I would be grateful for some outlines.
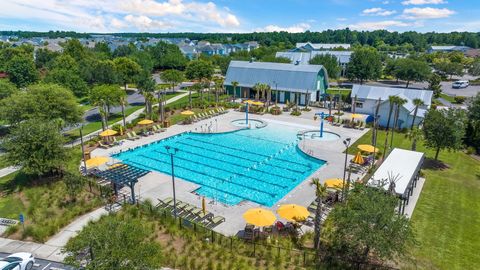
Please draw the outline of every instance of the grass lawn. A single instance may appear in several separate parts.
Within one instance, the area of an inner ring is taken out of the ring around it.
[[[455,103],[455,101],[454,97],[446,94],[441,93],[440,96],[442,98],[452,103]]]
[[[102,202],[98,195],[93,194],[87,191],[87,186],[77,197],[74,203],[68,195],[65,184],[59,178],[51,179],[38,179],[24,175],[21,171],[0,178],[0,188],[1,192],[0,201],[0,217],[18,219],[20,213],[24,214],[26,219],[24,231],[20,225],[13,227],[7,230],[6,234],[9,238],[31,240],[38,242],[43,242],[56,233],[63,227],[67,225],[77,217],[101,206]],[[81,153],[79,148],[73,148],[69,159],[66,165],[70,168],[77,168],[80,161]]]
[[[428,159],[423,170],[426,177],[426,182],[412,218],[418,245],[412,252],[416,260],[415,265],[406,265],[405,268],[410,269],[477,269],[480,263],[480,162],[462,152],[456,152],[440,151],[439,160],[446,166],[432,166],[439,164],[432,161],[434,154],[433,150],[428,149],[420,142],[417,146],[417,151],[425,152]],[[395,134],[393,146],[410,150],[411,144],[404,134]],[[357,144],[371,143],[371,130],[352,146],[350,153],[355,153]],[[385,131],[380,131],[378,138],[378,144],[382,151],[385,138]]]
[[[342,95],[342,99],[344,100],[351,95],[351,91],[350,89],[338,88],[330,88],[326,90],[327,95],[328,94],[335,95],[340,94]]]

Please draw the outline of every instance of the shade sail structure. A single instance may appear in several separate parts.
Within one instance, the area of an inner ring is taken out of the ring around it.
[[[339,189],[343,188],[343,179],[337,178],[333,178],[331,179],[327,179],[324,184],[328,188],[334,188]]]
[[[141,125],[148,125],[153,123],[153,121],[148,119],[146,119],[139,121],[138,124]]]
[[[276,220],[274,213],[268,210],[260,208],[254,208],[247,210],[243,215],[243,217],[247,223],[257,226],[261,227],[265,226],[269,226],[273,225]]]
[[[306,219],[309,215],[309,213],[308,209],[302,206],[294,204],[285,204],[287,205],[282,205],[278,208],[277,213],[278,213],[280,217],[284,218],[289,221],[302,221]]]
[[[87,167],[88,168],[97,167],[104,164],[108,162],[109,158],[108,157],[104,157],[100,156],[99,157],[95,157],[90,159],[85,162]]]
[[[374,153],[374,152],[378,153],[379,151],[380,150],[372,145],[368,145],[364,144],[365,145],[358,145],[358,149],[364,152],[370,153]]]
[[[365,162],[365,160],[361,154],[361,152],[357,152],[357,153],[353,159],[352,162],[358,164],[364,164]]]
[[[108,129],[104,131],[99,134],[102,137],[106,137],[115,135],[119,132],[109,129]]]
[[[183,112],[182,110],[181,115],[190,116],[195,114],[195,112],[188,110],[184,111]]]

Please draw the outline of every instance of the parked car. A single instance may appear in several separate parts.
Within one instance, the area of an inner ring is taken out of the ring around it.
[[[18,253],[12,254],[7,257],[0,260],[0,270],[30,270],[33,268],[35,261],[34,257],[31,253],[21,252],[22,253]]]
[[[469,81],[465,80],[461,80],[453,82],[452,87],[453,88],[458,89],[463,88],[467,88],[469,85]]]

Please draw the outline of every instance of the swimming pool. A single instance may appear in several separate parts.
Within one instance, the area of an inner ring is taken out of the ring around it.
[[[113,156],[126,164],[149,170],[171,174],[170,157],[165,148],[166,145],[180,149],[174,156],[175,176],[200,185],[196,193],[222,202],[231,205],[247,200],[267,206],[272,206],[316,170],[326,163],[306,155],[297,148],[297,134],[300,128],[276,123],[269,123],[266,127],[258,129],[246,129],[220,134],[208,134],[184,133],[141,147]]]

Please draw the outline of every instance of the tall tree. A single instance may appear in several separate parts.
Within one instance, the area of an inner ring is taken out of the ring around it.
[[[108,125],[108,117],[110,113],[110,109],[112,106],[119,105],[122,100],[126,95],[125,91],[124,91],[117,85],[99,85],[92,88],[89,95],[89,99],[91,104],[98,106],[100,114],[102,118],[102,127],[105,131]]]
[[[328,249],[329,253],[338,260],[345,264],[352,264],[355,268],[359,269],[361,265],[373,261],[375,262],[396,260],[400,258],[408,257],[408,252],[415,242],[414,232],[411,224],[408,218],[403,215],[399,215],[395,210],[398,204],[398,197],[385,192],[382,188],[371,187],[361,184],[355,183],[354,188],[350,191],[348,203],[337,205],[331,212],[329,216],[332,227],[326,235],[326,241],[330,244]]]
[[[236,97],[236,91],[239,84],[237,81],[232,81],[233,93],[233,99],[237,98]]]
[[[43,119],[29,119],[20,123],[13,128],[7,139],[3,144],[6,150],[5,158],[13,165],[22,167],[22,171],[28,174],[39,176],[56,173],[63,169],[67,155],[67,148],[64,147],[64,139],[60,132],[60,126],[53,121],[46,121]]]
[[[418,112],[419,107],[425,105],[425,104],[422,99],[416,98],[414,99],[413,100],[413,105],[415,106],[414,113],[411,126],[411,129],[412,131],[415,125],[415,122]]]
[[[10,96],[18,91],[18,88],[13,84],[7,80],[4,80],[0,79],[0,100],[6,98]]]
[[[394,72],[395,77],[401,80],[406,81],[406,88],[408,88],[411,81],[417,82],[421,82],[427,80],[431,73],[431,69],[426,61],[412,59],[410,58],[404,58],[396,60],[396,64]]]
[[[80,41],[77,39],[72,39],[67,41],[62,45],[63,47],[63,53],[68,55],[72,57],[76,60],[79,61],[87,56],[87,51],[86,47],[82,45]]]
[[[128,83],[133,83],[137,77],[141,72],[141,67],[133,60],[129,58],[125,57],[118,57],[120,58],[115,58],[113,61],[120,83],[124,86],[125,90],[126,92]]]
[[[355,80],[359,80],[362,85],[365,80],[374,80],[378,79],[381,75],[382,69],[382,64],[380,55],[375,48],[367,47],[360,47],[355,49],[351,57],[350,63],[347,66],[347,75],[350,79]]]
[[[395,131],[398,127],[399,116],[401,111],[401,109],[403,106],[403,105],[407,103],[407,100],[399,97],[397,97],[395,101],[395,108],[394,121],[394,125],[392,129],[391,139],[390,144],[390,149],[392,148],[393,144],[393,140],[395,132]]]
[[[65,259],[66,263],[75,267],[81,267],[87,270],[104,270],[115,269],[119,270],[142,269],[159,269],[162,265],[162,257],[161,246],[156,242],[150,240],[153,231],[151,226],[148,226],[137,219],[127,218],[117,214],[103,216],[100,220],[94,223],[90,223],[80,231],[78,235],[69,240],[63,251],[68,255]],[[87,258],[84,256],[87,251]]]
[[[149,72],[142,72],[142,74],[139,78],[137,84],[137,86],[140,92],[144,97],[145,101],[145,111],[148,118],[151,119],[153,118],[153,107],[154,95],[156,84],[156,83],[151,76]]]
[[[182,53],[177,45],[165,43],[166,42],[159,42],[154,46],[148,47],[148,52],[150,53],[155,62],[153,66],[157,69],[184,69],[188,61]]]
[[[308,64],[316,65],[320,65],[324,66],[327,71],[329,78],[336,79],[340,76],[341,69],[339,65],[338,60],[334,55],[328,54],[320,54],[322,55],[317,55],[310,60]]]
[[[60,120],[66,124],[74,124],[80,122],[82,113],[74,96],[71,91],[61,86],[54,84],[39,84],[30,86],[24,91],[20,91],[0,101],[0,118],[6,121],[10,124],[16,124],[29,119],[42,119],[45,121]]]
[[[76,73],[70,70],[64,69],[55,69],[48,72],[44,79],[45,83],[55,83],[63,86],[69,89],[78,97],[82,97],[86,95],[88,91],[88,86],[86,82]]]
[[[219,99],[219,93],[223,88],[223,86],[224,78],[217,76],[216,75],[213,79],[214,83],[215,95],[215,101],[216,105],[218,105]]]
[[[466,123],[465,113],[461,110],[456,109],[440,110],[430,109],[426,114],[423,124],[424,137],[426,146],[435,150],[435,160],[438,160],[439,152],[444,149],[455,150],[461,149],[462,145],[462,140],[465,134],[465,121]]]
[[[5,69],[9,76],[10,81],[20,88],[25,87],[28,85],[35,83],[39,79],[39,75],[32,57],[27,55],[16,55],[6,63]]]
[[[475,148],[478,154],[480,151],[480,93],[476,93],[478,94],[470,100],[468,107],[468,125],[466,134],[465,138],[467,144]]]
[[[442,93],[441,78],[438,74],[434,73],[430,75],[430,76],[428,79],[429,84],[428,89],[432,90],[434,92],[434,96],[435,98],[439,98],[441,93]]]
[[[209,83],[212,77],[214,72],[214,68],[212,64],[210,62],[202,60],[194,60],[190,62],[189,62],[185,70],[185,77],[190,80],[195,80],[200,82],[201,83]],[[201,98],[203,101],[203,91],[201,91]]]

